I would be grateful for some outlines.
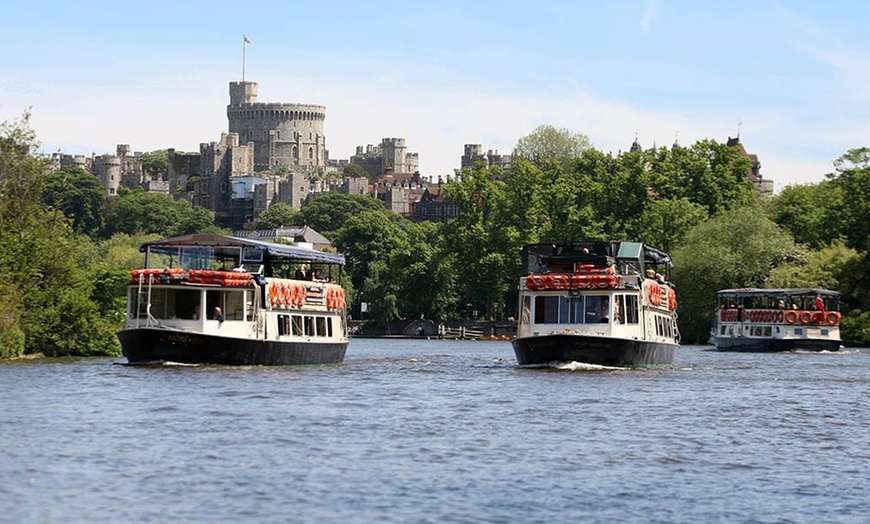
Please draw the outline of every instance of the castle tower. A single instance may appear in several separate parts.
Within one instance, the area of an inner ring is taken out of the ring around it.
[[[103,155],[95,158],[93,164],[94,173],[99,177],[108,197],[114,197],[121,182],[121,161],[120,157],[113,155]]]
[[[326,108],[319,105],[257,102],[258,86],[256,82],[230,82],[230,103],[226,109],[229,122],[229,132],[238,134],[240,144],[252,143],[254,151],[254,171],[263,171],[283,167],[287,167],[294,171],[309,172],[326,165],[326,144],[324,132],[324,123],[326,116]]]

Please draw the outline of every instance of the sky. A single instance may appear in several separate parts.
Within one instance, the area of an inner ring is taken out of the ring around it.
[[[260,102],[318,104],[326,107],[325,133],[330,159],[348,159],[359,145],[378,144],[386,137],[405,137],[409,152],[417,152],[422,175],[448,175],[458,168],[465,144],[480,144],[486,149],[509,155],[517,140],[545,124],[587,135],[596,149],[616,154],[637,139],[644,148],[739,136],[747,151],[759,156],[762,176],[773,180],[777,191],[791,184],[817,183],[834,170],[832,162],[851,149],[870,145],[870,3],[863,0],[623,0],[525,1],[457,0],[369,2],[270,0],[248,3],[215,1],[137,2],[2,0],[0,10],[0,122],[16,121],[27,110],[44,153],[114,154],[117,144],[129,144],[135,152],[168,148],[198,152],[200,142],[216,142],[228,128],[229,83],[243,78],[258,83]]]

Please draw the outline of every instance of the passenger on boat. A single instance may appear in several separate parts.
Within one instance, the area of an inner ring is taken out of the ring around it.
[[[778,302],[778,309],[787,309],[786,304],[784,300],[780,299]]]
[[[295,274],[295,279],[300,280],[308,280],[307,270],[305,266],[304,265],[297,269],[297,270]]]
[[[311,272],[311,280],[316,282],[320,282],[324,281],[324,280],[321,275],[319,269],[313,269]]]
[[[213,320],[216,320],[220,322],[224,322],[225,318],[220,307],[216,306],[214,310]]]
[[[194,309],[194,312],[192,316],[192,319],[197,320],[201,319],[200,318],[201,312],[201,308],[199,304],[197,304]]]

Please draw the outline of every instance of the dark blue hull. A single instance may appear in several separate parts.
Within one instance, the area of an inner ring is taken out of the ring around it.
[[[546,364],[552,362],[576,362],[613,367],[644,367],[673,365],[679,344],[674,344],[593,336],[571,335],[550,335],[517,339],[512,342],[517,361],[521,366]]]
[[[278,342],[231,338],[161,329],[140,328],[120,331],[118,335],[123,350],[123,354],[131,364],[161,361],[190,364],[242,365],[306,365],[337,364],[343,362],[348,342],[322,343],[300,342]]]
[[[715,336],[713,342],[717,349],[721,351],[744,352],[777,352],[800,351],[838,351],[842,341],[826,339],[767,339],[726,337]]]

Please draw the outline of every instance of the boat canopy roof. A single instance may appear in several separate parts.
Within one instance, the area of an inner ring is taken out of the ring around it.
[[[182,257],[186,251],[196,252],[200,254],[207,252],[211,258],[226,259],[234,259],[239,263],[271,264],[275,262],[286,262],[301,261],[340,265],[345,265],[345,257],[340,254],[333,254],[296,246],[214,234],[193,234],[146,242],[140,246],[140,252],[146,253],[146,263],[151,253]]]
[[[791,297],[804,296],[814,296],[818,295],[830,297],[839,297],[840,293],[836,291],[816,288],[772,288],[768,289],[760,288],[738,288],[736,289],[725,289],[717,292],[717,296],[754,297],[772,297],[787,296]]]
[[[524,275],[536,271],[541,264],[549,268],[563,266],[568,264],[587,263],[602,265],[611,265],[618,261],[628,263],[642,274],[647,266],[664,266],[668,268],[672,266],[671,257],[665,252],[653,247],[637,242],[603,241],[593,241],[591,242],[564,242],[529,244],[525,245],[522,249],[522,255],[524,270]]]

